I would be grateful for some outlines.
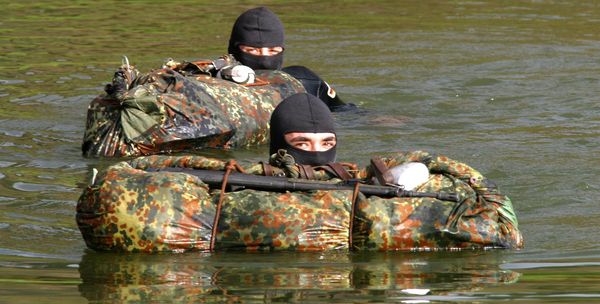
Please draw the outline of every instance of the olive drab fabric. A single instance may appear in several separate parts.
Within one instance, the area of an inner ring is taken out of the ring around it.
[[[164,67],[130,81],[131,85],[125,90],[112,94],[103,94],[94,99],[88,107],[86,128],[82,146],[84,156],[138,156],[166,152],[187,151],[209,147],[237,147],[267,143],[269,131],[268,125],[271,113],[277,104],[286,97],[305,90],[299,81],[281,71],[256,71],[257,82],[251,85],[244,85],[203,74],[190,74]]]
[[[101,172],[85,190],[78,201],[76,220],[87,246],[94,250],[136,252],[235,250],[254,251],[275,250],[310,251],[343,250],[418,250],[484,248],[522,248],[523,242],[511,200],[500,192],[494,184],[468,165],[442,156],[417,151],[408,153],[399,153],[382,158],[386,166],[391,167],[407,162],[421,162],[429,168],[432,177],[415,190],[454,192],[459,195],[459,202],[442,201],[434,198],[380,198],[375,196],[353,195],[353,191],[268,192],[252,190],[228,191],[223,195],[221,209],[217,215],[217,205],[222,193],[217,189],[211,189],[197,177],[181,172],[155,171],[167,167],[181,167],[214,170],[224,170],[226,163],[220,160],[196,156],[175,156],[155,155],[118,163]],[[246,173],[262,175],[263,166],[259,164],[244,165]],[[372,170],[368,167],[359,172],[359,177],[369,181],[372,177]],[[214,228],[215,217],[220,218]]]

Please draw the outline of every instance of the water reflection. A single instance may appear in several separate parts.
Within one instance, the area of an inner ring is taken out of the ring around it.
[[[230,253],[203,254],[197,253],[148,255],[142,254],[121,254],[88,252],[83,256],[79,269],[82,282],[79,288],[81,295],[91,301],[122,301],[127,302],[150,301],[194,301],[199,299],[221,301],[326,301],[337,300],[344,301],[367,300],[412,299],[424,295],[428,297],[444,295],[459,291],[472,291],[495,285],[516,283],[521,274],[517,272],[499,269],[504,260],[502,251],[469,252],[395,253],[274,253],[264,254]]]

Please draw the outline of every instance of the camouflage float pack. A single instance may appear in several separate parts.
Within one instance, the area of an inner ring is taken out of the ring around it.
[[[224,161],[197,156],[176,156],[154,155],[115,164],[96,176],[91,185],[85,189],[78,202],[76,220],[87,246],[93,250],[137,252],[241,250],[248,251],[279,250],[307,251],[346,250],[432,250],[478,248],[522,248],[523,242],[511,201],[508,197],[500,193],[495,185],[470,166],[442,156],[417,151],[408,153],[400,153],[380,158],[381,163],[390,168],[407,162],[419,162],[426,165],[430,173],[429,179],[415,190],[421,192],[444,192],[457,194],[457,202],[429,197],[392,197],[366,196],[358,190],[329,190],[272,192],[247,189],[241,190],[211,187],[197,176],[183,172],[170,172],[168,168],[184,168],[220,171],[235,168]],[[236,169],[252,175],[293,175],[306,170],[296,166],[269,167],[262,164],[250,164]],[[328,170],[315,167],[310,177],[334,184],[342,181]],[[356,172],[354,178],[366,181],[373,180],[376,171],[372,165]]]
[[[285,98],[296,93],[306,92],[304,88],[298,80],[281,71],[254,71],[251,83],[239,83],[231,68],[242,67],[230,56],[223,56],[218,61],[178,62],[168,61],[161,69],[154,70],[147,74],[141,74],[127,63],[116,72],[112,83],[107,85],[106,92],[94,99],[88,107],[86,128],[82,146],[84,156],[137,156],[168,152],[186,151],[208,147],[238,147],[266,143],[268,136],[268,124],[271,113],[276,105]]]

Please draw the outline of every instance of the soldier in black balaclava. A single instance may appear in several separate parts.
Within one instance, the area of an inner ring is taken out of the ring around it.
[[[228,52],[243,64],[255,70],[265,69],[268,70],[274,70],[281,69],[283,63],[284,41],[284,30],[283,25],[279,18],[271,11],[265,7],[259,7],[248,10],[239,16],[233,26],[229,43]]]
[[[255,70],[265,69],[270,70],[276,70],[280,69],[298,79],[303,85],[308,93],[320,98],[332,111],[339,111],[356,109],[355,104],[347,104],[342,101],[332,87],[311,70],[302,66],[290,66],[282,69],[283,59],[283,54],[285,50],[284,37],[284,28],[282,22],[272,11],[265,7],[258,7],[249,10],[240,15],[235,22],[231,33],[228,50],[239,62]]]
[[[277,153],[279,149],[284,149],[292,156],[293,156],[297,164],[317,166],[335,162],[337,140],[335,132],[333,115],[321,100],[310,94],[304,93],[298,93],[285,99],[277,106],[272,114],[270,122],[270,154]]]

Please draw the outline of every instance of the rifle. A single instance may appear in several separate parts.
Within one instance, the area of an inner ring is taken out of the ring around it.
[[[235,172],[231,172],[228,178],[227,184],[233,186],[237,186],[249,189],[280,192],[287,191],[333,190],[354,190],[356,184],[359,180],[353,180],[341,183],[332,183],[324,181],[319,181],[281,177],[269,176],[260,176]],[[399,186],[382,186],[360,183],[359,191],[368,196],[374,195],[381,197],[428,197],[448,201],[458,202],[459,198],[456,193],[436,192],[424,192],[408,191],[403,189]],[[224,171],[219,171],[194,169],[171,167],[157,169],[151,171],[166,172],[180,172],[192,175],[197,177],[205,183],[212,187],[221,187],[225,173]]]

